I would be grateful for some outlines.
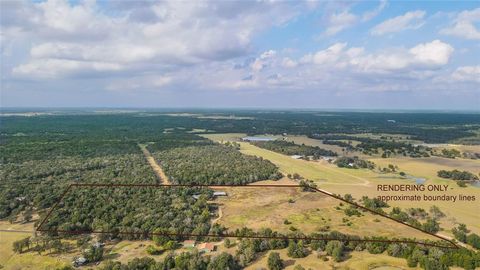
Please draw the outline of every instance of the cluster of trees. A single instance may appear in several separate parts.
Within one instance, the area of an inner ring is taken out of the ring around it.
[[[444,178],[455,180],[464,180],[468,181],[473,180],[477,180],[479,179],[478,176],[470,172],[466,171],[460,171],[455,169],[451,171],[443,170],[438,171],[437,174],[439,177]]]
[[[17,253],[32,252],[37,252],[39,255],[43,252],[58,253],[67,252],[72,250],[73,246],[69,243],[65,241],[62,241],[60,237],[51,237],[47,235],[43,235],[41,236],[31,237],[27,237],[13,242],[12,247],[13,251]]]
[[[456,149],[442,149],[440,156],[448,158],[456,159],[454,158],[459,157],[461,156],[461,152]]]
[[[395,155],[400,155],[412,157],[427,157],[431,155],[433,149],[420,145],[414,145],[410,143],[395,141],[395,139],[388,140],[383,136],[379,139],[355,136],[350,135],[330,134],[325,135],[317,134],[313,138],[322,139],[324,144],[336,145],[341,147],[348,151],[358,151],[368,155],[382,154],[382,157],[386,158]],[[354,145],[352,141],[358,141],[358,144]]]
[[[356,149],[366,154],[379,154],[379,148],[382,152],[382,157],[386,158],[392,155],[400,155],[412,157],[416,158],[419,157],[426,157],[430,156],[431,148],[418,145],[416,146],[410,143],[400,142],[393,140],[379,140],[368,138],[360,138],[357,140],[361,140],[361,144],[356,145]]]
[[[238,151],[230,147],[218,144],[213,145],[195,146],[191,146],[179,148],[175,148],[163,151],[154,152],[153,154],[161,164],[165,172],[173,182],[184,184],[245,184],[257,181],[271,179],[280,179],[282,175],[274,164],[259,157],[243,155]]]
[[[213,191],[199,188],[169,188],[139,187],[135,188],[125,187],[110,187],[104,188],[85,187],[81,188],[74,188],[63,198],[62,203],[52,213],[42,226],[42,229],[53,231],[97,231],[110,232],[101,236],[105,238],[118,238],[131,240],[138,239],[147,239],[152,232],[158,233],[153,239],[161,244],[170,240],[178,240],[180,237],[170,237],[169,234],[206,234],[211,233],[210,219],[211,208],[207,202]],[[192,195],[204,194],[196,200]]]
[[[33,160],[20,163],[10,163],[2,165],[2,180],[4,184],[0,190],[0,218],[15,217],[27,210],[32,208],[38,211],[51,207],[58,199],[67,186],[73,183],[155,183],[156,179],[154,173],[146,162],[142,153],[135,154],[115,155],[107,155],[100,157],[86,158],[81,156],[62,158],[55,158],[43,160]]]
[[[480,236],[474,233],[468,233],[470,232],[467,228],[465,224],[459,224],[457,227],[452,229],[452,233],[454,234],[455,239],[463,243],[466,243],[470,245],[475,248],[480,250]]]
[[[317,146],[310,146],[303,144],[300,145],[295,143],[282,140],[275,140],[273,141],[265,141],[251,142],[253,145],[269,150],[283,154],[288,155],[299,155],[307,157],[311,157],[314,159],[318,159],[322,156],[335,156],[338,154],[329,150],[323,149]]]
[[[338,167],[343,168],[349,168],[356,169],[360,168],[373,169],[375,168],[375,164],[373,162],[366,160],[361,159],[355,156],[356,157],[349,157],[343,156],[345,157],[340,157],[335,160],[335,163]]]
[[[193,252],[184,252],[176,256],[173,252],[168,254],[162,261],[158,262],[153,259],[148,257],[136,258],[126,264],[118,262],[109,261],[99,269],[104,270],[136,270],[140,269],[159,270],[168,270],[172,269],[187,270],[191,269],[206,270],[222,270],[226,269],[233,270],[239,270],[241,268],[233,257],[232,255],[224,252],[214,257],[204,256],[195,251]]]
[[[411,225],[415,227],[419,228],[431,233],[436,233],[440,230],[440,226],[437,220],[444,216],[444,213],[440,211],[439,207],[433,206],[429,210],[431,217],[424,209],[420,208],[410,208],[404,211],[397,207],[393,207],[389,215],[391,217]],[[418,220],[426,220],[423,224]]]

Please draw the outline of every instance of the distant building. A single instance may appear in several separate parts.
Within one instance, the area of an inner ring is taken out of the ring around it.
[[[185,240],[183,243],[183,247],[187,248],[191,248],[195,247],[195,245],[196,241],[194,240]]]
[[[197,200],[200,198],[200,195],[196,194],[197,195],[193,195],[192,197]]]
[[[301,159],[304,157],[301,155],[291,155],[290,157],[294,159]]]
[[[396,120],[387,120],[387,122],[392,123],[396,123]]]
[[[212,243],[202,243],[197,246],[197,247],[200,252],[209,253],[213,251],[215,251],[215,245]]]
[[[227,193],[222,191],[215,191],[213,194],[213,196],[227,196]]]
[[[88,260],[84,257],[80,257],[78,258],[77,258],[73,261],[72,262],[73,266],[77,267],[80,266],[84,265],[87,261]]]

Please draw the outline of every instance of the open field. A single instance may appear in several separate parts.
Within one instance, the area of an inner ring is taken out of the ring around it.
[[[284,269],[291,270],[297,265],[301,265],[306,269],[317,269],[334,270],[332,269],[341,270],[385,270],[414,269],[421,269],[419,268],[409,268],[405,259],[391,257],[385,254],[370,254],[364,251],[360,252],[355,251],[348,254],[351,256],[348,260],[341,262],[334,262],[331,258],[327,261],[317,258],[317,254],[315,252],[304,258],[291,258],[287,256],[287,249],[280,250],[275,250],[266,253],[245,269],[252,270],[260,269],[263,267],[267,267],[268,261],[268,256],[270,252],[278,252],[286,267]],[[391,268],[376,268],[381,266]]]
[[[269,160],[278,166],[283,174],[298,173],[304,177],[315,181],[321,188],[334,193],[343,195],[349,193],[355,198],[360,198],[364,196],[375,197],[381,195],[401,195],[402,193],[394,192],[386,193],[376,190],[378,184],[414,184],[414,180],[402,179],[393,174],[382,174],[367,170],[360,169],[356,170],[341,168],[324,161],[317,162],[293,159],[287,156],[263,149],[247,143],[241,143],[241,153],[259,156]],[[480,194],[480,189],[475,187],[460,188],[453,181],[436,178],[436,172],[441,169],[456,169],[459,161],[463,164],[461,168],[474,170],[480,162],[475,160],[451,159],[434,157],[424,159],[402,158],[370,159],[382,166],[393,164],[399,166],[400,170],[416,177],[422,177],[427,179],[426,184],[444,184],[449,185],[448,195],[464,195],[477,197],[477,202],[465,201],[458,201],[454,203],[447,201],[438,201],[434,202],[426,201],[415,202],[415,207],[420,207],[427,210],[434,205],[438,206],[448,217],[439,220],[446,233],[450,234],[449,230],[458,223],[465,223],[474,233],[480,233],[479,214],[480,205],[478,201]],[[412,201],[390,201],[390,205],[405,208],[412,207]],[[428,195],[442,195],[442,192],[429,192]],[[229,138],[220,134],[216,138]],[[411,194],[423,194],[418,192]]]
[[[47,256],[44,254],[40,255],[37,253],[30,252],[21,254],[13,253],[12,246],[13,242],[20,240],[24,238],[33,236],[33,233],[25,232],[10,232],[0,231],[0,265],[3,266],[2,270],[38,269],[41,270],[53,269],[70,264],[73,254],[67,254]],[[30,231],[34,231],[33,222],[31,222],[24,224],[19,223],[11,224],[6,221],[0,221],[0,230],[7,230]]]
[[[232,231],[238,228],[247,227],[256,230],[263,228],[269,228],[284,233],[290,232],[292,227],[303,233],[308,234],[325,230],[335,230],[347,234],[353,234],[364,237],[378,236],[397,237],[437,240],[437,238],[380,216],[367,212],[363,212],[361,217],[348,217],[342,210],[350,206],[334,198],[318,192],[301,192],[300,188],[282,187],[275,187],[250,188],[236,187],[234,188],[221,188],[228,193],[228,197],[221,197],[216,200],[222,211],[222,217],[217,221]],[[350,220],[351,226],[346,225]],[[342,206],[336,209],[341,202]],[[348,221],[344,222],[345,217]]]

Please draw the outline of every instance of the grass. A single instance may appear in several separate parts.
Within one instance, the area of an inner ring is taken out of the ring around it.
[[[245,227],[257,230],[264,228],[270,228],[276,231],[286,233],[290,232],[290,228],[294,227],[300,231],[307,234],[320,231],[325,228],[348,234],[353,234],[361,236],[412,237],[419,239],[435,239],[429,235],[382,217],[366,212],[360,217],[347,217],[343,211],[348,205],[339,206],[340,201],[324,194],[313,192],[301,192],[299,188],[284,187],[270,188],[266,187],[258,188],[250,188],[237,187],[233,188],[223,188],[229,196],[220,198],[215,201],[220,205],[223,215],[218,222],[227,227],[231,231]],[[353,224],[348,227],[342,219],[347,218]],[[374,222],[375,218],[382,222]],[[335,209],[340,206],[340,210]],[[287,220],[287,225],[283,222]],[[293,203],[288,201],[292,199]]]
[[[350,253],[351,257],[347,260],[342,262],[334,262],[331,258],[327,261],[317,258],[315,252],[304,258],[298,258],[296,259],[288,257],[286,248],[281,250],[276,250],[265,253],[252,264],[244,269],[251,270],[266,268],[268,263],[268,256],[270,252],[278,252],[281,258],[286,266],[285,269],[292,270],[296,265],[300,264],[306,269],[326,269],[349,270],[353,269],[358,270],[388,270],[411,269],[421,269],[419,268],[409,268],[405,259],[391,257],[385,254],[370,254],[364,251],[360,252],[355,251]]]
[[[37,255],[39,254],[30,252],[21,254],[14,253],[12,249],[13,242],[32,235],[32,233],[6,232],[0,232],[0,265],[3,266],[2,270],[39,269],[55,269],[70,264],[71,260],[70,254],[57,256],[44,255]],[[0,229],[7,230],[19,230],[34,231],[33,222],[22,224],[19,223],[11,224],[5,221],[0,221]]]
[[[449,184],[448,195],[460,195],[475,196],[477,201],[458,201],[454,203],[440,201],[432,202],[426,201],[414,202],[404,201],[388,202],[392,206],[398,206],[402,208],[420,207],[427,210],[434,205],[438,206],[448,217],[440,219],[441,226],[447,230],[441,233],[452,236],[450,230],[459,223],[465,223],[471,231],[480,234],[480,215],[478,209],[478,200],[480,200],[480,189],[474,187],[460,188],[453,181],[441,179],[436,176],[437,171],[443,169],[456,169],[469,170],[478,174],[480,166],[480,160],[454,159],[435,157],[417,159],[416,158],[370,158],[370,160],[383,167],[392,164],[399,166],[399,170],[416,177],[427,178],[426,184]],[[253,146],[247,143],[241,143],[241,153],[259,156],[269,160],[278,166],[283,174],[298,173],[304,177],[315,181],[321,188],[334,193],[343,195],[349,193],[355,198],[360,198],[364,196],[375,197],[381,195],[386,195],[385,192],[377,191],[377,184],[413,184],[414,180],[405,180],[398,178],[388,179],[384,177],[399,176],[394,174],[382,174],[362,169],[356,170],[339,168],[334,165],[324,161],[317,162],[293,159],[287,156]],[[215,138],[226,140],[232,136],[228,134],[216,134]],[[302,141],[307,144],[311,140],[318,142],[317,140],[309,139],[303,136]],[[441,195],[441,192],[428,192],[429,195]],[[391,195],[398,195],[403,193],[387,193]],[[421,192],[410,194],[423,194]]]

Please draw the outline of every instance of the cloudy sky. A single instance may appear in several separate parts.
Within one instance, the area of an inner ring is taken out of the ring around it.
[[[225,1],[202,2],[198,1],[73,1],[55,0],[43,1],[1,0],[1,106],[6,107],[32,106],[39,107],[240,107],[278,108],[435,109],[480,110],[480,2],[386,1],[347,2]]]

